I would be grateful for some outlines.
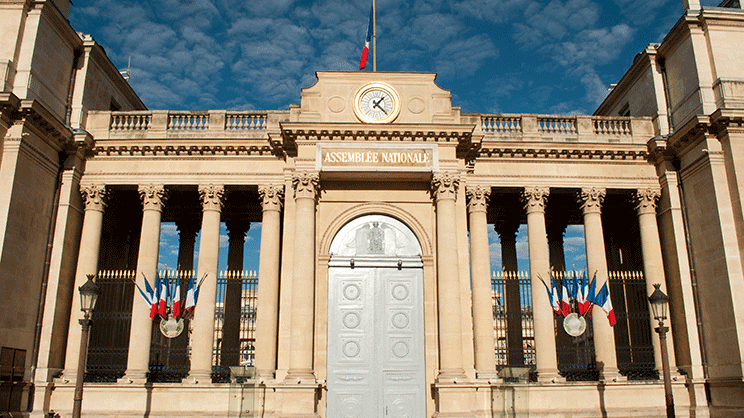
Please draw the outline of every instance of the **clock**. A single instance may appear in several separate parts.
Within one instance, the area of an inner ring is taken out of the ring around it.
[[[389,123],[395,120],[400,112],[400,99],[395,89],[389,85],[381,82],[366,84],[356,93],[354,101],[354,112],[358,119],[367,123]]]

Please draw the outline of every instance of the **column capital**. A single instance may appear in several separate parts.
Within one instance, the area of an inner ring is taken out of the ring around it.
[[[281,211],[284,199],[284,185],[258,185],[258,191],[261,201],[263,211]]]
[[[660,190],[652,188],[637,189],[635,196],[637,205],[636,207],[638,215],[647,213],[651,213],[655,214],[656,210],[657,202],[661,194]]]
[[[469,212],[486,212],[487,210],[488,202],[490,198],[491,189],[490,187],[474,186],[468,186],[465,191],[467,199],[467,203]]]
[[[606,195],[606,189],[600,188],[590,187],[592,188],[582,188],[580,193],[580,197],[582,205],[582,209],[584,214],[593,213],[601,213],[601,209],[605,195]]]
[[[250,222],[241,220],[232,220],[226,222],[226,226],[228,237],[233,240],[233,236],[240,238],[240,237],[244,238],[245,234],[250,230]]]
[[[209,210],[221,212],[223,202],[223,198],[225,191],[224,186],[220,185],[209,184],[207,185],[200,185],[198,189],[200,196],[203,211],[207,211]]]
[[[294,199],[303,198],[309,198],[314,200],[317,199],[318,193],[320,188],[319,183],[319,173],[303,171],[304,172],[295,172],[292,177],[292,182],[295,193]]]
[[[103,212],[108,202],[109,193],[106,185],[93,184],[93,185],[80,186],[80,192],[83,198],[85,205],[85,210],[94,210]]]
[[[544,213],[546,201],[550,191],[548,187],[541,187],[538,186],[534,187],[528,187],[522,192],[522,196],[525,202],[525,207],[527,214],[531,213],[540,212]]]
[[[143,210],[153,210],[161,212],[168,196],[167,191],[163,185],[148,184],[150,185],[140,185],[138,189],[143,206]]]
[[[433,197],[437,200],[447,199],[456,200],[457,191],[459,186],[459,178],[456,173],[448,172],[443,172],[439,173],[434,173],[431,184],[432,189],[431,189]]]

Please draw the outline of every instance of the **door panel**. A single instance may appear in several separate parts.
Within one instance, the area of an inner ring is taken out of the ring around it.
[[[329,418],[372,417],[417,417],[425,415],[425,392],[423,334],[423,304],[422,271],[419,267],[402,269],[383,267],[352,268],[348,267],[330,267],[329,272],[328,354],[328,394],[327,409]]]

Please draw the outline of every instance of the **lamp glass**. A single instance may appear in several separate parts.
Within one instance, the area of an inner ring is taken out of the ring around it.
[[[668,296],[661,291],[659,284],[654,284],[655,290],[648,299],[652,309],[653,314],[655,319],[660,322],[664,321],[667,317],[667,312],[669,300]]]
[[[81,309],[83,312],[90,313],[94,309],[97,299],[99,293],[99,289],[97,285],[93,282],[93,275],[88,275],[86,283],[79,287],[79,289],[81,300]]]

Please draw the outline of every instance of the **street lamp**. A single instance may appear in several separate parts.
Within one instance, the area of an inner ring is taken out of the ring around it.
[[[660,337],[660,345],[665,395],[667,416],[669,418],[675,418],[673,395],[672,392],[670,370],[667,349],[666,334],[669,328],[664,325],[664,321],[667,317],[669,297],[660,290],[660,284],[654,284],[655,289],[648,299],[652,309],[654,319],[658,321],[658,327],[654,328]]]
[[[91,314],[95,306],[99,292],[99,288],[93,281],[94,275],[88,274],[86,283],[79,287],[81,302],[81,309],[85,316],[79,320],[82,327],[82,331],[79,355],[76,384],[74,395],[73,409],[72,418],[80,418],[82,402],[84,373],[86,368],[88,345],[90,326],[92,322],[91,318]]]

